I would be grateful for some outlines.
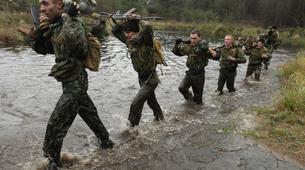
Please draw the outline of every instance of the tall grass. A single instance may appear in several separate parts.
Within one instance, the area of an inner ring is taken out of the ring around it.
[[[29,14],[25,13],[7,12],[1,11],[0,14],[0,46],[9,46],[24,45],[24,43],[23,38],[21,34],[17,32],[17,26],[21,25],[25,25],[31,23],[31,19]]]
[[[278,100],[272,108],[263,109],[259,110],[258,115],[260,122],[258,125],[257,130],[260,135],[259,136],[269,145],[273,146],[274,148],[294,157],[302,163],[305,164],[305,95],[305,51],[301,51],[297,56],[297,58],[286,64],[282,66],[279,72],[280,77],[282,81],[282,86],[280,95]]]

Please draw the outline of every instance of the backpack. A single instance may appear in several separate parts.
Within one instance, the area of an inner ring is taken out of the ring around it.
[[[98,39],[93,35],[89,32],[86,31],[86,35],[88,43],[88,53],[86,57],[83,62],[85,67],[89,69],[91,71],[97,71],[99,70],[99,66],[101,59],[101,53],[100,48],[101,50],[101,45]]]
[[[163,47],[159,39],[158,38],[154,38],[153,40],[154,56],[154,60],[155,60],[157,64],[162,64],[166,66],[167,66],[167,64],[164,58],[164,52]]]

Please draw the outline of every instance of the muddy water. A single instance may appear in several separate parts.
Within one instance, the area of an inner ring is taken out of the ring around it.
[[[241,136],[239,132],[253,126],[253,116],[249,110],[256,107],[267,105],[272,101],[272,96],[278,91],[278,80],[275,75],[277,67],[286,62],[294,56],[294,52],[283,50],[277,51],[274,55],[270,69],[262,72],[261,83],[250,86],[245,85],[243,79],[245,75],[246,65],[239,65],[236,83],[237,92],[229,95],[226,90],[224,96],[219,96],[214,93],[217,86],[217,81],[219,65],[218,61],[210,61],[206,69],[206,81],[204,93],[204,103],[201,107],[184,101],[183,97],[179,94],[177,88],[185,73],[186,68],[185,64],[186,58],[174,56],[170,51],[171,45],[166,45],[165,50],[168,66],[156,69],[160,74],[161,83],[156,91],[157,98],[164,111],[166,121],[159,123],[153,122],[152,111],[145,104],[140,126],[130,131],[126,125],[130,103],[139,88],[136,74],[127,55],[125,46],[112,37],[110,37],[104,42],[101,72],[89,72],[89,94],[97,107],[101,118],[116,144],[115,148],[111,150],[99,150],[95,137],[83,121],[77,117],[64,141],[63,151],[72,153],[78,156],[79,160],[66,168],[71,169],[284,169],[303,169],[300,165],[290,161]],[[44,56],[38,55],[29,48],[13,49],[0,49],[0,99],[0,169],[33,169],[42,158],[42,145],[47,121],[61,94],[61,85],[47,75],[54,62],[54,57],[50,55]],[[168,44],[172,43],[173,36],[165,36],[161,34],[162,40]]]

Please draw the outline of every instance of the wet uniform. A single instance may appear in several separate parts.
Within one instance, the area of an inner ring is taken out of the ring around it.
[[[193,95],[188,91],[191,86],[194,94],[193,101],[199,104],[203,103],[202,102],[202,98],[205,80],[205,68],[208,64],[208,59],[212,59],[213,58],[211,54],[208,50],[208,42],[204,40],[200,41],[197,45],[193,46],[191,44],[182,42],[183,43],[176,44],[173,48],[173,53],[179,56],[182,56],[187,55],[187,58],[186,65],[189,69],[186,73],[184,78],[180,84],[179,86],[179,90],[186,100],[190,99]],[[215,58],[215,59],[219,58],[219,54]]]
[[[159,79],[155,69],[156,67],[156,61],[154,60],[153,35],[152,26],[141,21],[140,24],[141,29],[135,37],[128,41],[123,32],[123,26],[118,24],[113,27],[112,31],[113,35],[121,41],[126,44],[131,57],[131,61],[134,69],[138,74],[138,80],[141,88],[133,100],[130,108],[129,119],[131,126],[135,126],[139,125],[141,117],[144,104],[147,100],[147,103],[152,110],[156,121],[163,120],[163,114],[160,106],[157,101],[155,94],[155,90],[160,80]]]
[[[246,77],[251,76],[254,72],[254,78],[257,80],[261,79],[260,78],[261,69],[262,65],[262,61],[264,60],[263,55],[268,56],[270,56],[270,53],[269,53],[267,48],[264,47],[260,48],[256,47],[251,49],[246,49],[245,52],[246,55],[249,55],[249,60],[246,75]]]
[[[243,52],[237,47],[233,46],[229,48],[227,48],[224,46],[220,48],[219,47],[220,56],[221,54],[220,67],[220,72],[218,80],[218,85],[217,92],[218,90],[221,94],[223,92],[223,88],[226,83],[229,92],[235,92],[236,90],[234,86],[235,79],[237,72],[237,67],[239,63],[246,63],[246,59]],[[234,61],[229,58],[232,57],[236,59]]]
[[[40,37],[34,40],[29,40],[32,47],[38,54],[55,54],[55,60],[56,64],[53,66],[49,75],[54,77],[58,81],[62,83],[63,94],[61,96],[48,122],[45,137],[43,150],[44,150],[46,156],[52,157],[57,165],[59,164],[60,153],[62,146],[64,137],[66,136],[67,132],[74,120],[78,112],[80,116],[94,133],[101,141],[109,141],[109,134],[98,116],[97,109],[87,93],[88,83],[87,73],[82,63],[82,61],[87,54],[88,49],[87,41],[82,23],[75,17],[74,19],[68,16],[63,19],[62,17],[57,18],[53,23],[49,25],[49,29]]]

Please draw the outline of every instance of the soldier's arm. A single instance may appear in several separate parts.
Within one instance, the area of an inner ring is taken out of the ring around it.
[[[142,28],[141,33],[143,37],[143,42],[144,40],[145,45],[150,46],[152,47],[153,45],[153,36],[154,38],[152,27],[148,22],[140,21],[140,28]]]
[[[234,58],[237,60],[234,60],[238,63],[246,63],[247,61],[245,55],[241,49],[236,49],[238,50],[237,54],[237,58]]]
[[[36,39],[34,39],[29,36],[26,39],[26,40],[33,50],[39,54],[45,55],[48,54],[54,54],[53,46],[52,45],[49,39],[42,37],[40,37]]]
[[[219,51],[217,51],[209,47],[207,53],[208,51],[208,57],[211,59],[215,60],[219,60],[221,56]]]
[[[267,48],[264,47],[263,54],[262,52],[261,58],[266,59],[273,57],[272,56],[272,55]]]
[[[121,41],[121,42],[126,43],[127,39],[123,32],[122,31],[122,26],[120,24],[116,24],[112,29],[112,34]]]
[[[63,17],[63,26],[59,35],[57,39],[57,40],[61,45],[62,53],[58,54],[60,55],[66,55],[65,58],[72,57],[82,59],[86,56],[87,56],[88,50],[88,43],[84,26],[82,22],[76,17],[71,17],[67,15],[67,16]]]

